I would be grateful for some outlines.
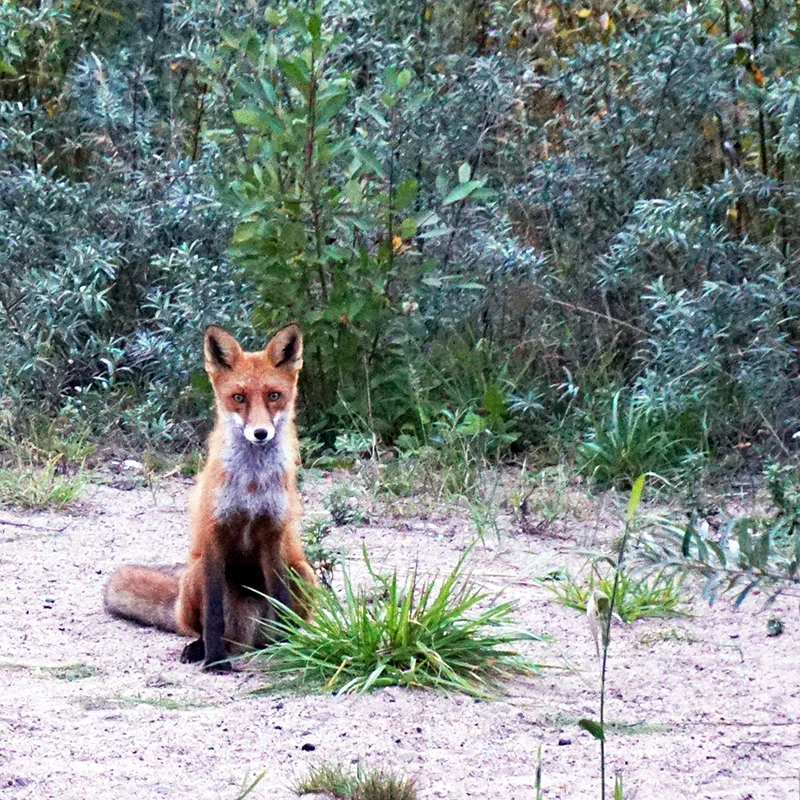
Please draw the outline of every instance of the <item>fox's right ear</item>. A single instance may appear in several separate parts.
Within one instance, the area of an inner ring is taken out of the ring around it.
[[[211,325],[206,328],[204,345],[205,367],[209,374],[225,370],[232,369],[243,352],[241,347],[232,334],[217,325]]]

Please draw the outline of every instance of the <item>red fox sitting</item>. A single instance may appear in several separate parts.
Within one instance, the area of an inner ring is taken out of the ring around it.
[[[205,332],[205,367],[214,388],[217,422],[209,438],[207,462],[190,497],[191,540],[188,564],[183,568],[167,569],[126,566],[116,571],[105,586],[104,605],[111,614],[180,634],[200,636],[182,650],[181,662],[202,662],[205,670],[230,671],[229,656],[237,650],[263,646],[267,640],[261,620],[276,618],[270,597],[291,605],[290,580],[295,577],[314,586],[317,582],[313,569],[305,558],[298,532],[302,504],[296,486],[298,446],[294,420],[298,376],[302,365],[302,334],[296,323],[281,329],[261,352],[245,352],[233,336],[221,327],[210,325]],[[300,584],[294,596],[296,611],[305,613]]]

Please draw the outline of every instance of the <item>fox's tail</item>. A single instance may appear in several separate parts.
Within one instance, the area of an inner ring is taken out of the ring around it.
[[[136,565],[122,567],[114,572],[106,584],[104,590],[104,604],[107,611],[113,615],[171,632],[179,632],[176,611],[179,588],[178,577],[182,566],[149,568]]]

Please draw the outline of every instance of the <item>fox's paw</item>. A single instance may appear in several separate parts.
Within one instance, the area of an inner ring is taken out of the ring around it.
[[[203,638],[194,641],[186,645],[182,650],[180,658],[181,663],[197,663],[203,661],[205,657],[205,648]]]
[[[208,662],[204,663],[202,668],[204,672],[223,673],[231,672],[233,668],[229,661],[216,661],[214,662]]]

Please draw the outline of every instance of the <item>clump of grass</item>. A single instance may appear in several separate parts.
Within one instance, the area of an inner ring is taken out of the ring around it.
[[[359,763],[354,774],[347,771],[337,764],[324,764],[313,768],[307,778],[298,781],[294,789],[297,795],[310,794],[324,794],[339,800],[416,800],[417,794],[413,779],[399,778],[384,770],[366,770]]]
[[[625,398],[622,392],[616,392],[608,406],[595,416],[584,440],[577,450],[578,470],[589,476],[601,488],[609,487],[630,488],[638,475],[653,474],[672,480],[689,476],[702,462],[702,455],[706,449],[704,421],[695,415],[685,412],[671,417],[650,408],[636,398]]]
[[[630,623],[640,618],[657,617],[686,616],[686,612],[681,609],[683,601],[681,594],[683,579],[659,573],[654,576],[637,579],[622,569],[610,567],[603,571],[596,562],[591,565],[587,581],[581,582],[568,573],[563,580],[550,582],[545,586],[560,604],[585,612],[590,599],[598,593],[610,599],[615,590],[613,606],[616,614],[623,622]]]
[[[54,667],[49,670],[52,675],[57,679],[70,682],[93,677],[98,674],[98,670],[94,667],[83,664],[72,664],[61,667]]]
[[[537,668],[512,648],[513,643],[543,638],[510,627],[513,604],[509,602],[486,606],[487,594],[463,577],[464,558],[437,587],[437,580],[421,580],[415,570],[405,580],[373,573],[366,552],[364,556],[375,584],[370,590],[355,589],[345,572],[343,598],[321,588],[313,591],[314,616],[307,621],[287,609],[278,627],[283,638],[251,657],[268,661],[268,668],[279,675],[297,678],[301,683],[337,693],[365,692],[371,689],[394,685],[462,692],[479,698],[496,695],[500,682],[514,674],[532,673]]]
[[[672,627],[668,630],[647,632],[640,637],[636,646],[649,647],[659,643],[666,643],[670,642],[691,644],[696,643],[700,640],[694,636],[687,630]]]
[[[62,460],[60,455],[51,458],[42,466],[20,459],[13,467],[0,469],[0,503],[7,505],[17,506],[35,510],[50,508],[60,509],[67,506],[79,496],[86,481],[80,468],[75,475],[60,474],[59,467]]]

